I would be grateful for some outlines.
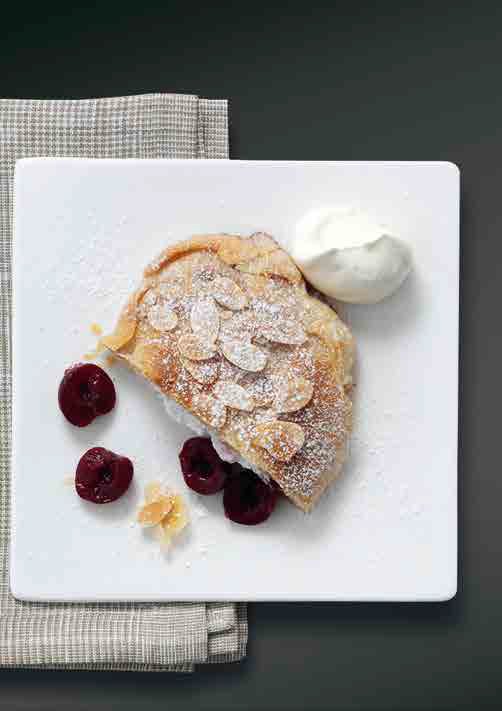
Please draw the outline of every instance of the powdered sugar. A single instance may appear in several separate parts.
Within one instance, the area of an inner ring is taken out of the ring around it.
[[[246,341],[225,339],[221,345],[221,349],[224,356],[232,363],[243,370],[254,372],[258,372],[264,369],[267,361],[267,354],[251,343]]]

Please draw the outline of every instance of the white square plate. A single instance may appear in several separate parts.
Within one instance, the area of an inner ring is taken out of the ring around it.
[[[457,406],[459,217],[459,172],[449,163],[385,163],[28,159],[17,164],[15,188],[13,367],[13,424],[11,590],[17,598],[35,600],[443,600],[455,595],[457,574]],[[110,370],[119,394],[116,410],[83,430],[68,425],[57,408],[57,388],[65,368],[96,345],[89,326],[93,321],[110,330],[128,293],[140,279],[143,267],[162,248],[193,233],[268,231],[286,246],[295,222],[308,208],[329,204],[358,206],[413,245],[416,269],[396,296],[377,306],[343,308],[342,315],[352,328],[358,345],[357,392],[351,457],[343,474],[309,517],[283,501],[268,523],[253,528],[231,524],[223,515],[221,496],[200,497],[185,489],[176,456],[189,431],[167,419],[160,401],[145,383],[118,364]],[[145,482],[163,476],[186,495],[192,515],[191,529],[166,558],[156,543],[133,523]],[[134,485],[121,501],[98,507],[78,499],[70,483],[77,462],[84,450],[100,445],[128,455],[135,463]]]

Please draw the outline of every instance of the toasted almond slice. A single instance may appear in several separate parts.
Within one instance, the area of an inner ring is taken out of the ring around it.
[[[138,522],[142,525],[146,527],[154,526],[158,524],[169,514],[173,507],[174,501],[174,496],[170,496],[160,495],[156,500],[143,506],[138,513]]]
[[[153,289],[149,289],[145,294],[142,299],[142,303],[146,305],[147,306],[152,306],[157,303],[158,296],[157,295]]]
[[[220,305],[232,310],[237,311],[244,309],[248,304],[248,300],[246,295],[243,291],[232,279],[225,277],[217,277],[212,284],[213,288],[213,296]]]
[[[215,359],[204,361],[195,361],[187,359],[183,359],[183,365],[193,378],[198,382],[202,384],[207,385],[214,383],[219,378],[220,361]]]
[[[279,276],[294,284],[300,284],[303,280],[300,272],[290,258],[284,251],[278,249],[275,251],[269,252],[244,263],[237,264],[236,267],[239,271],[250,274]]]
[[[258,250],[260,256],[278,250],[278,245],[271,236],[266,233],[262,232],[259,232],[252,234],[250,238]]]
[[[195,334],[189,333],[180,337],[178,341],[178,347],[182,356],[191,360],[198,361],[207,360],[213,357],[216,351],[214,344],[199,338]]]
[[[252,443],[269,452],[274,458],[280,461],[286,462],[290,461],[297,452],[303,447],[305,440],[305,434],[303,428],[297,424],[289,422],[277,420],[260,424],[256,426],[256,435]]]
[[[145,501],[147,504],[155,501],[161,496],[162,492],[162,484],[158,481],[154,481],[147,484],[144,491]]]
[[[254,243],[249,239],[234,235],[226,235],[224,240],[218,246],[218,257],[227,264],[233,265],[251,260],[257,257],[259,253]]]
[[[221,402],[211,395],[203,392],[195,395],[192,401],[192,406],[194,414],[206,424],[216,429],[221,429],[225,423],[226,419],[226,406]]]
[[[219,332],[220,320],[219,313],[214,300],[210,295],[197,300],[192,307],[190,319],[192,331],[200,340],[212,344],[215,342]]]
[[[274,401],[275,395],[274,385],[270,379],[266,377],[249,376],[254,380],[242,381],[241,384],[245,387],[255,403],[255,407],[264,407],[270,405]]]
[[[173,300],[181,298],[184,294],[185,289],[184,280],[180,277],[175,278],[160,282],[158,285],[158,290],[161,296],[169,300]]]
[[[225,339],[221,344],[221,349],[223,354],[227,360],[242,369],[252,372],[258,372],[264,369],[267,361],[267,354],[251,343],[244,340],[237,340]]]
[[[188,511],[185,503],[180,495],[175,495],[173,499],[173,504],[171,509],[169,512],[160,523],[160,540],[163,545],[169,545],[174,537],[177,535],[188,525],[189,521]]]
[[[171,331],[176,327],[178,320],[176,313],[165,304],[161,302],[150,307],[148,311],[148,321],[153,328],[161,332],[164,331]]]
[[[212,392],[215,397],[229,407],[235,409],[250,412],[254,409],[255,406],[252,398],[245,388],[231,381],[219,381],[215,386]]]
[[[306,334],[300,321],[290,316],[291,317],[282,317],[267,321],[264,318],[261,324],[261,334],[271,342],[287,345],[301,345],[306,339]]]
[[[274,406],[277,411],[282,413],[295,412],[303,408],[310,402],[313,394],[313,383],[301,376],[297,376],[290,374],[286,374],[285,377],[280,379],[277,385],[277,394],[274,402]]]
[[[251,340],[256,334],[258,325],[254,313],[250,311],[244,311],[246,312],[237,313],[221,324],[220,337],[221,342],[225,339],[236,340],[244,339],[245,340]]]

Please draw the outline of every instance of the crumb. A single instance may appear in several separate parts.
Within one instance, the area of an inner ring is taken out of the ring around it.
[[[103,330],[101,326],[97,323],[93,323],[90,325],[90,329],[93,334],[97,336],[101,336],[103,334]]]
[[[67,487],[75,485],[74,484],[74,476],[65,476],[63,480],[63,485]]]

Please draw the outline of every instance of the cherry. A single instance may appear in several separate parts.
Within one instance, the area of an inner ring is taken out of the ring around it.
[[[209,439],[201,437],[194,437],[187,440],[180,451],[179,458],[184,479],[188,487],[200,494],[207,495],[214,494],[223,488],[230,466],[220,458]]]
[[[250,470],[238,466],[226,481],[223,499],[225,515],[233,522],[245,525],[255,525],[263,522],[268,519],[275,507],[279,492],[278,488],[274,483],[268,484]]]
[[[114,384],[106,372],[97,365],[89,363],[78,363],[67,369],[59,386],[58,395],[59,406],[66,419],[75,426],[82,427],[87,426],[99,415],[105,414],[112,410],[116,401],[116,396]]]
[[[83,499],[99,504],[105,504],[116,500],[124,494],[130,485],[133,475],[133,464],[128,458],[117,454],[101,447],[94,447],[85,452],[79,461],[76,471],[75,484],[77,494]]]

